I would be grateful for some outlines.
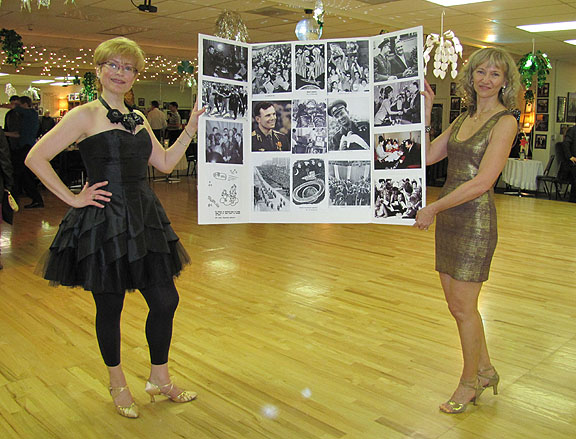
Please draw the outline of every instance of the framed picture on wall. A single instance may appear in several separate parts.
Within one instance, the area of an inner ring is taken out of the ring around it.
[[[436,84],[429,84],[434,93],[436,94]]]
[[[535,149],[546,149],[547,143],[547,135],[545,134],[536,134],[535,137],[535,141],[534,145]]]
[[[430,140],[432,140],[442,132],[443,107],[443,104],[433,104],[431,116],[431,125]]]
[[[449,123],[452,123],[460,114],[460,112],[458,111],[450,111]]]
[[[548,131],[548,127],[549,119],[548,114],[536,114],[535,131]]]
[[[548,104],[549,100],[546,98],[538,98],[537,101],[536,107],[537,111],[535,112],[540,113],[548,113]]]
[[[566,122],[571,123],[572,123],[576,122],[576,92],[568,93],[566,112]]]
[[[537,96],[540,97],[549,97],[549,83],[545,83],[540,87],[539,85],[537,92]]]
[[[567,98],[563,96],[558,96],[557,99],[557,115],[556,122],[564,122],[566,119],[566,110]]]
[[[140,107],[144,107],[145,105],[145,98],[138,98],[138,106]]]
[[[451,82],[450,85],[450,94],[451,96],[455,96],[457,93],[457,84],[455,82]]]
[[[451,97],[451,103],[450,110],[453,111],[460,111],[461,102],[461,98],[459,97]]]

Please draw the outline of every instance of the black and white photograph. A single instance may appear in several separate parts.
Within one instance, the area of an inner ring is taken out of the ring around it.
[[[328,92],[340,93],[345,92],[369,92],[369,42],[365,40],[353,41],[332,42],[328,43],[328,56],[327,71]]]
[[[534,145],[535,149],[546,149],[547,143],[547,135],[545,134],[536,134],[535,137],[535,141]]]
[[[272,44],[266,45],[254,46],[252,50],[252,71],[253,75],[252,84],[252,91],[253,95],[263,94],[286,93],[291,92],[292,70],[291,44]]]
[[[541,86],[538,86],[537,91],[537,96],[540,97],[549,97],[549,83],[545,83]]]
[[[374,93],[374,126],[388,126],[421,123],[421,97],[419,84],[417,80],[410,80],[399,82],[376,86]]]
[[[422,177],[411,178],[407,176],[398,178],[385,178],[379,179],[375,183],[374,200],[375,218],[379,218],[383,219],[392,217],[406,219],[411,219],[415,218],[418,211],[422,206]]]
[[[327,129],[326,127],[308,127],[306,128],[296,128],[292,129],[292,152],[295,154],[322,154],[327,152],[327,146],[328,142]]]
[[[548,109],[548,105],[549,101],[548,98],[538,98],[536,104],[536,112],[538,113],[545,114],[549,112]]]
[[[248,72],[247,68],[248,64],[248,49],[246,47],[213,40],[203,40],[203,75],[246,82],[247,80]]]
[[[548,131],[549,125],[549,115],[547,114],[536,114],[536,119],[534,129],[536,131]]]
[[[340,99],[328,98],[328,117],[329,151],[336,151],[361,150],[368,150],[370,147],[370,126],[369,122],[370,114],[369,99],[362,97],[355,97],[347,96]]]
[[[202,81],[202,104],[206,109],[206,116],[225,118],[228,119],[237,119],[244,118],[247,112],[248,98],[247,85],[238,85],[209,81]]]
[[[295,44],[295,74],[296,90],[325,90],[326,87],[325,44]]]
[[[569,92],[567,97],[566,118],[566,122],[571,123],[572,123],[576,122],[576,92]]]
[[[254,152],[291,151],[290,137],[291,129],[291,101],[253,101],[251,144],[251,150]]]
[[[373,60],[374,78],[374,82],[380,82],[384,81],[414,77],[418,76],[418,66],[417,33],[408,33],[395,36],[387,36],[375,39],[373,43],[374,56]]]
[[[556,122],[560,123],[565,121],[566,119],[566,114],[567,98],[564,96],[558,96],[557,99],[557,112],[556,110],[557,115]]]
[[[292,170],[293,181],[292,200],[295,205],[316,205],[322,202],[325,198],[325,183],[326,173],[324,161],[318,158],[313,158],[306,160],[298,160],[293,163]]]
[[[329,161],[328,166],[329,202],[329,206],[370,206],[371,183],[370,161]]]
[[[450,110],[453,111],[457,111],[459,112],[461,108],[461,98],[459,97],[451,97],[451,101]]]
[[[421,150],[421,131],[407,131],[403,132],[384,133],[375,135],[374,166],[376,170],[388,169],[410,169],[422,167]]]
[[[263,155],[254,158],[255,161],[253,169],[253,210],[261,212],[271,212],[288,211],[290,206],[290,161],[289,157],[272,157]]]
[[[327,119],[327,110],[326,101],[322,99],[304,99],[302,100],[294,100],[292,108],[292,126],[296,128],[311,127],[326,127]]]
[[[452,96],[456,96],[457,94],[457,83],[453,82],[451,82],[450,85],[450,95]]]
[[[234,122],[217,121],[213,120],[206,120],[206,163],[243,164],[243,124]]]

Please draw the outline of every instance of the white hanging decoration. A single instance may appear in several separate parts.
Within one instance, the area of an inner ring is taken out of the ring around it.
[[[438,46],[434,55],[434,67],[433,72],[434,76],[444,80],[449,66],[451,66],[450,76],[455,79],[458,73],[457,67],[458,57],[462,58],[462,46],[459,40],[451,30],[443,31],[445,13],[443,10],[441,20],[441,30],[440,34],[429,34],[425,43],[425,50],[423,56],[425,64],[425,71],[427,71],[427,65],[431,58],[430,55],[436,45]]]
[[[37,5],[39,10],[42,6],[43,7],[49,8],[51,5],[51,0],[37,0]],[[21,9],[27,9],[30,13],[31,11],[31,4],[32,0],[21,0]],[[68,4],[70,1],[70,4],[75,4],[75,0],[65,0],[64,4]],[[0,0],[0,5],[2,4],[2,0]]]
[[[37,101],[40,100],[40,89],[36,87],[34,87],[30,85],[23,93],[23,95],[30,97],[33,101]]]
[[[7,83],[5,87],[5,92],[9,97],[17,95],[17,91],[14,86],[10,83]]]

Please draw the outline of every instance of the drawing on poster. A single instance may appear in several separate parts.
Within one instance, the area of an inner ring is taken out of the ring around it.
[[[252,50],[252,91],[253,95],[291,92],[292,70],[291,44],[274,44],[270,45],[254,46]]]
[[[373,47],[375,55],[373,59],[374,82],[379,82],[397,79],[416,77],[418,74],[418,64],[417,33],[407,33],[396,36],[377,37],[373,42]]]
[[[400,176],[397,178],[381,178],[375,184],[374,192],[375,202],[374,206],[375,210],[375,218],[393,218],[412,219],[416,217],[417,212],[422,206],[422,177],[411,178],[404,176]]]
[[[296,128],[292,129],[292,152],[295,154],[322,154],[327,152],[327,131],[326,127],[312,127],[310,128]]]
[[[328,92],[338,93],[343,92],[369,92],[369,42],[366,40],[360,41],[348,41],[332,42],[328,43]]]
[[[385,169],[398,169],[421,168],[421,131],[409,131],[405,132],[396,132],[377,134],[375,135],[374,166],[376,170]]]
[[[329,151],[366,150],[370,149],[370,134],[369,113],[370,109],[368,97],[352,97],[348,96],[341,99],[328,99],[328,107]]]
[[[290,205],[289,201],[290,197],[290,161],[289,157],[275,157],[271,158],[267,155],[260,155],[254,159],[253,176],[254,180],[253,191],[254,195],[253,206],[253,211],[266,212],[288,211]]]
[[[205,154],[207,163],[243,164],[243,124],[234,122],[230,122],[211,120],[206,120],[206,149]]]
[[[208,174],[207,185],[209,189],[208,202],[208,207],[214,207],[219,209],[225,207],[235,206],[239,203],[238,190],[239,181],[238,169],[230,169],[224,170],[224,167],[223,170],[214,171]]]
[[[374,93],[374,126],[386,126],[421,123],[421,98],[419,84],[417,80],[405,81],[376,86]]]
[[[304,100],[294,100],[292,110],[292,126],[296,128],[311,127],[326,127],[326,101],[322,99],[306,99]]]
[[[370,206],[371,179],[370,166],[370,161],[329,161],[328,165],[329,183],[329,206]]]
[[[208,81],[206,80],[202,82],[202,104],[206,109],[207,116],[231,119],[237,119],[244,118],[247,111],[248,100],[247,85],[238,85]]]
[[[243,81],[247,81],[248,69],[248,48],[237,45],[214,40],[209,40],[205,39],[203,43],[203,74],[207,76]]]
[[[290,151],[290,139],[289,135],[291,126],[291,101],[253,101],[253,112],[251,140],[251,149],[253,152]]]
[[[325,90],[325,80],[326,75],[325,66],[325,44],[295,44],[295,72],[296,90]]]
[[[306,160],[299,160],[295,161],[292,168],[293,178],[292,201],[297,205],[313,205],[318,204],[324,200],[325,196],[325,167],[323,159],[313,158]]]

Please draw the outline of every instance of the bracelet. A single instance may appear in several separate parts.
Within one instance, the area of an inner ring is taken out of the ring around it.
[[[425,133],[430,133],[432,128],[431,127],[430,125],[426,125],[425,128]]]

